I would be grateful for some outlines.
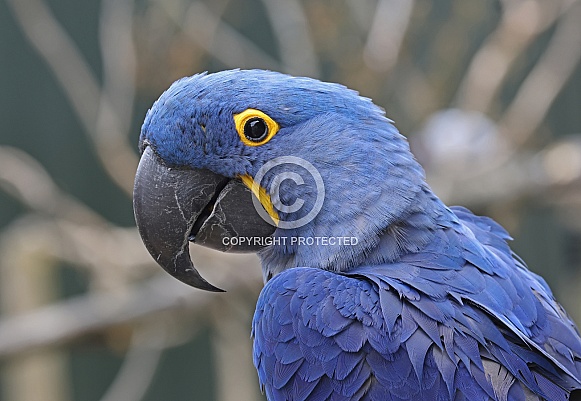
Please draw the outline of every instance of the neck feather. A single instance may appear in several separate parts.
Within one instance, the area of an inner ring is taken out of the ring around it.
[[[317,219],[307,227],[295,230],[277,230],[275,234],[276,242],[259,253],[262,263],[265,282],[285,269],[296,267],[311,267],[340,272],[345,272],[357,266],[378,265],[395,262],[405,254],[418,252],[428,244],[438,230],[449,225],[454,218],[452,213],[431,191],[427,185],[422,185],[412,198],[410,198],[406,208],[396,215],[391,215],[384,219],[377,220],[375,213],[361,213],[357,220],[342,221],[340,212],[335,214],[334,224],[329,225],[328,220],[319,226]]]

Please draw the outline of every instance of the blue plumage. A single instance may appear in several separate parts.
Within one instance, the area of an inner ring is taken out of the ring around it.
[[[346,385],[335,385],[331,399],[392,400],[432,399],[523,400],[535,399],[566,400],[570,390],[579,388],[581,344],[573,324],[554,300],[543,282],[516,259],[496,256],[499,251],[506,252],[506,231],[489,219],[476,217],[465,209],[451,208],[457,217],[443,231],[443,239],[452,253],[464,255],[461,264],[457,258],[445,268],[436,252],[444,246],[439,240],[428,244],[422,252],[402,256],[397,262],[380,266],[362,266],[341,274],[310,268],[288,269],[268,282],[260,297],[253,325],[255,340],[254,357],[261,381],[265,386],[270,400],[286,400],[292,382],[281,388],[271,384],[269,351],[260,344],[275,341],[281,354],[288,344],[295,356],[293,363],[297,370],[305,365],[323,367],[325,377],[318,374],[306,379],[343,381],[352,372],[368,375],[358,381],[361,398],[352,398],[357,391]],[[288,325],[293,325],[295,336],[278,337],[272,328],[264,330],[265,324],[277,327],[283,324],[280,319]],[[338,355],[350,355],[351,364],[339,364]],[[465,247],[466,237],[472,237],[482,243]],[[324,344],[325,353],[314,353],[320,342]],[[283,292],[286,302],[276,302]],[[480,249],[481,255],[475,258],[475,249]],[[532,392],[544,398],[532,398]],[[302,354],[302,364],[295,358]]]
[[[319,213],[308,224],[274,231],[276,241],[260,251],[266,285],[260,295],[252,325],[255,364],[261,384],[269,400],[382,400],[523,400],[567,400],[572,391],[581,389],[581,339],[573,322],[556,301],[544,280],[530,271],[508,246],[509,234],[490,218],[476,216],[463,207],[446,207],[425,184],[423,170],[411,155],[406,141],[378,107],[343,86],[269,72],[236,70],[181,79],[162,95],[148,114],[141,133],[142,148],[149,145],[167,166],[192,169],[206,169],[231,179],[246,175],[254,177],[266,162],[282,156],[297,156],[315,166],[325,185],[325,198]],[[281,127],[271,140],[260,146],[247,146],[241,141],[232,115],[255,108],[271,117]],[[317,194],[307,185],[287,185],[268,195],[285,206],[299,199],[312,206]],[[356,243],[321,245],[291,242],[291,238],[310,238],[327,236],[357,238]],[[279,212],[280,221],[294,220],[298,212],[288,209]],[[265,175],[262,187],[270,189],[275,173]]]

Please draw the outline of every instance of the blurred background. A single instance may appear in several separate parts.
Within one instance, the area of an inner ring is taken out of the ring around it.
[[[153,264],[135,230],[131,201],[132,184],[138,160],[136,145],[141,122],[153,101],[177,78],[199,72],[236,68],[264,68],[340,82],[375,100],[408,138],[436,193],[449,204],[462,204],[503,224],[515,238],[513,246],[534,271],[544,276],[574,319],[581,324],[581,0],[439,0],[247,0],[0,0],[0,400],[10,401],[260,400],[261,396],[251,358],[250,321],[262,282],[257,259],[251,255],[225,255],[199,248],[193,250],[194,261],[206,278],[229,292],[217,295],[191,289],[168,276]]]

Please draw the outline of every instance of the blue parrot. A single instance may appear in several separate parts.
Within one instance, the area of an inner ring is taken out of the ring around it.
[[[447,207],[426,184],[423,169],[413,157],[407,142],[381,108],[344,86],[262,70],[231,70],[179,79],[149,109],[141,131],[139,147],[142,154],[135,181],[134,206],[137,225],[146,248],[163,269],[186,284],[210,291],[222,291],[203,279],[191,261],[188,247],[191,242],[223,251],[259,253],[265,282],[252,323],[253,357],[261,387],[270,401],[329,400],[443,400],[554,401],[581,399],[581,339],[575,324],[554,298],[544,279],[530,271],[508,246],[509,234],[491,218],[476,216],[463,207]]]

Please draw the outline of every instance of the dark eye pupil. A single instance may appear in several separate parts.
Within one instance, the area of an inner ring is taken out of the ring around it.
[[[260,141],[266,137],[268,133],[268,129],[266,124],[264,120],[258,117],[254,117],[246,122],[244,128],[244,134],[249,140],[257,142]]]

